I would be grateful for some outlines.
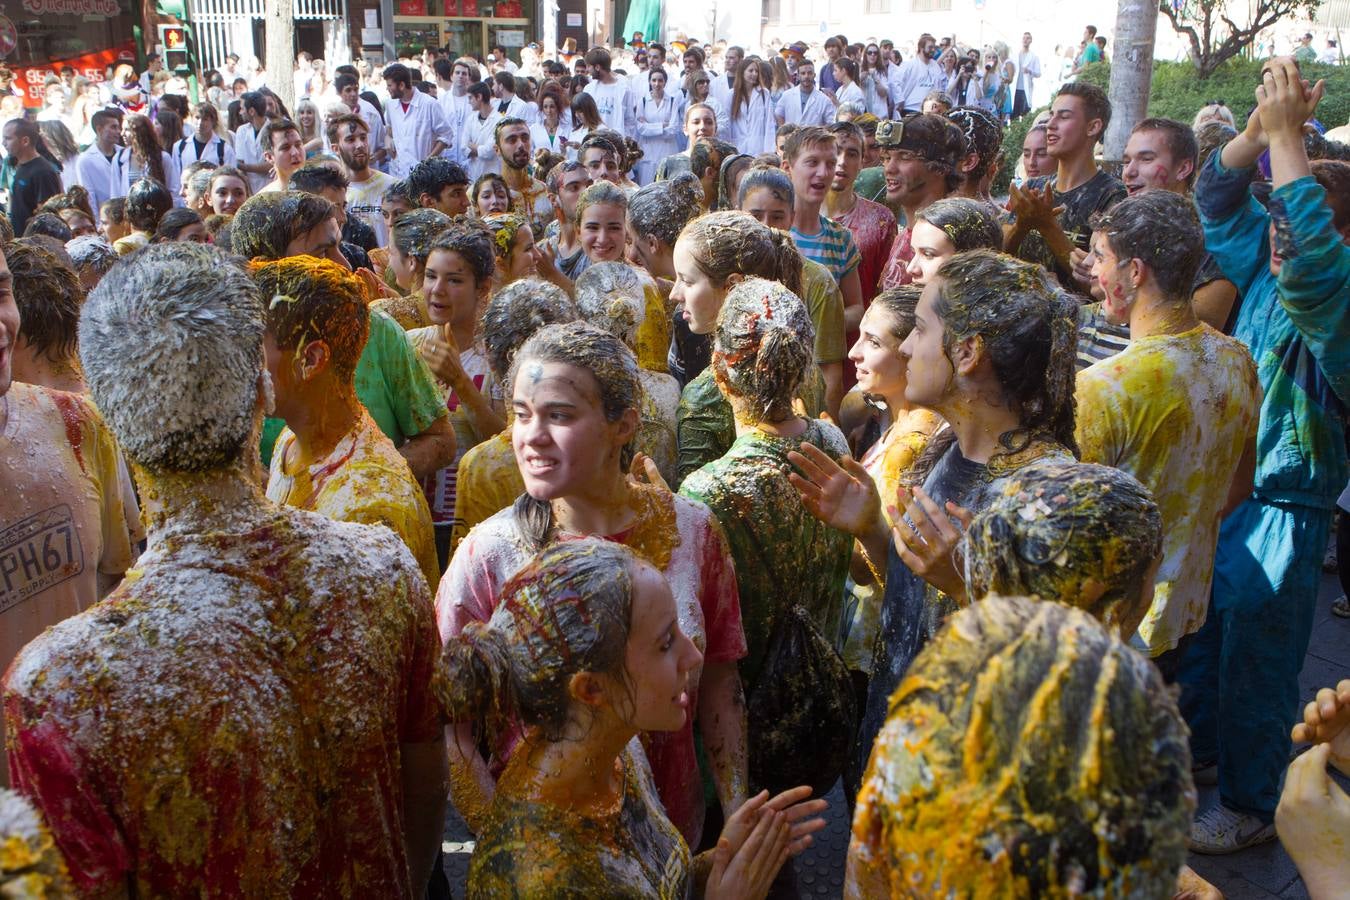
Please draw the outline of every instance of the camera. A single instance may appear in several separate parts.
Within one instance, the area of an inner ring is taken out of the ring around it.
[[[976,66],[975,62],[970,60],[964,60],[961,64],[961,71],[967,74],[972,74],[975,72]]]

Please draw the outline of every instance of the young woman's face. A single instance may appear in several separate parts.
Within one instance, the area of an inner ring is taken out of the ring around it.
[[[955,376],[954,368],[948,357],[943,343],[945,328],[934,307],[940,279],[925,286],[916,308],[915,327],[902,344],[899,351],[905,365],[904,376],[906,381],[905,398],[910,404],[935,409],[947,394]]]
[[[615,204],[605,203],[594,203],[583,210],[579,226],[579,236],[582,247],[591,263],[618,261],[622,260],[626,242],[625,221],[625,210]]]
[[[412,206],[400,198],[395,198],[391,199],[385,199],[381,204],[381,214],[387,229],[392,229],[395,220],[401,215],[406,212],[411,211]]]
[[[559,117],[559,112],[556,98],[550,95],[543,98],[540,102],[540,109],[545,119],[551,122],[556,122]]]
[[[874,304],[865,313],[860,325],[860,336],[847,355],[856,368],[858,386],[864,393],[891,397],[903,395],[905,388],[905,363],[900,354],[900,342],[895,336],[895,320],[893,314]]]
[[[394,275],[396,283],[402,291],[411,291],[417,287],[418,275],[418,265],[415,258],[400,251],[395,243],[391,241],[388,247],[388,266]]]
[[[427,304],[428,316],[432,323],[438,325],[452,324],[459,325],[476,318],[479,291],[471,269],[460,254],[450,250],[433,250],[429,255],[422,276],[422,291]],[[393,265],[392,247],[389,261]]]
[[[193,222],[180,230],[176,240],[178,242],[209,243],[209,236],[203,223],[199,222]]]
[[[681,239],[676,244],[673,254],[675,279],[670,296],[671,300],[681,305],[683,315],[694,334],[711,334],[715,329],[716,321],[727,292],[728,286],[717,287],[698,265],[688,241]]]
[[[633,595],[630,627],[625,656],[626,681],[610,678],[616,711],[622,721],[639,732],[667,732],[681,730],[688,716],[690,701],[688,690],[690,674],[701,665],[702,655],[678,624],[677,609],[670,587],[663,575],[649,564],[639,564],[632,569]]]
[[[751,65],[746,68],[744,76],[746,83],[753,88],[759,84],[759,77],[760,75],[758,66]]]
[[[666,75],[660,71],[649,74],[649,85],[654,95],[663,95],[666,84]]]
[[[706,100],[710,91],[710,81],[707,79],[700,79],[695,82],[693,86],[693,97],[696,102],[702,102]]]
[[[701,107],[691,110],[686,116],[684,132],[691,144],[695,141],[704,138],[715,137],[717,132],[716,116],[711,109]]]
[[[587,492],[609,482],[619,466],[621,451],[636,430],[637,412],[629,409],[616,423],[606,420],[596,377],[584,368],[564,363],[542,362],[523,358],[516,371],[512,395],[512,441],[517,464],[527,492],[535,499],[549,501]]]
[[[536,275],[539,256],[530,227],[520,227],[517,232],[510,257],[503,269],[504,278],[503,285],[508,284],[520,279]]]
[[[740,208],[766,226],[786,230],[792,225],[793,210],[784,197],[779,197],[769,188],[759,187],[748,191]]]
[[[216,214],[225,215],[233,215],[245,201],[248,195],[247,185],[239,178],[232,176],[222,176],[212,180],[210,184],[210,202],[212,209]]]
[[[78,210],[62,210],[60,216],[71,230],[75,237],[97,234],[97,228],[91,219],[86,215]]]
[[[313,109],[306,107],[299,109],[298,115],[300,124],[306,131],[313,130],[315,123],[315,113]]]
[[[919,219],[915,224],[911,238],[914,255],[906,267],[914,284],[926,285],[934,279],[938,270],[945,261],[955,255],[955,247],[945,232],[923,219]]]
[[[478,196],[477,205],[478,212],[481,216],[509,212],[510,208],[510,200],[509,193],[503,184],[495,181],[490,181],[481,186]]]

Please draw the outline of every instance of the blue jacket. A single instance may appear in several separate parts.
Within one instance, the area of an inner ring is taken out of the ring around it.
[[[1196,196],[1208,248],[1227,278],[1237,286],[1241,305],[1232,335],[1251,349],[1264,393],[1260,415],[1254,492],[1260,499],[1330,510],[1348,481],[1343,415],[1350,393],[1350,252],[1334,229],[1324,189],[1309,175],[1272,191],[1268,212],[1250,194],[1249,185],[1257,169],[1226,170],[1217,151],[1198,177]],[[1277,280],[1269,271],[1271,222],[1284,261]]]

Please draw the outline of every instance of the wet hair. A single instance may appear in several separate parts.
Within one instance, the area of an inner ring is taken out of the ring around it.
[[[1350,225],[1350,163],[1340,160],[1320,159],[1310,162],[1310,171],[1316,181],[1326,192],[1325,201],[1333,213],[1332,227],[1339,231]]]
[[[836,122],[824,127],[834,137],[837,144],[840,139],[851,138],[857,141],[861,151],[865,151],[866,147],[864,133],[860,125],[855,120],[850,122]],[[780,126],[779,133],[781,134],[782,130],[785,126]]]
[[[692,144],[689,151],[690,161],[690,171],[701,180],[701,174],[705,169],[712,167],[719,170],[722,160],[729,156],[734,155],[737,151],[735,146],[716,138],[701,138]]]
[[[370,125],[359,115],[349,112],[328,119],[325,124],[325,133],[329,143],[335,150],[340,140],[340,132],[345,125],[369,133]]]
[[[629,207],[628,195],[624,190],[611,182],[604,180],[600,180],[593,183],[583,190],[577,201],[574,213],[574,224],[580,226],[584,213],[589,207],[599,205],[614,205],[626,212]]]
[[[525,120],[514,116],[510,116],[501,118],[494,127],[494,143],[500,148],[500,136],[503,130],[507,128],[524,126],[528,131],[529,125]],[[508,73],[500,72],[499,75],[505,74],[509,78],[511,77]]]
[[[629,222],[641,237],[651,237],[669,247],[673,247],[684,227],[701,212],[702,190],[700,181],[692,173],[684,172],[667,181],[653,183],[641,188],[629,198],[628,209]]]
[[[987,463],[991,475],[1001,474],[1009,459],[1037,442],[1061,446],[1077,455],[1074,433],[1078,303],[1052,284],[1041,267],[987,249],[955,254],[938,269],[934,309],[943,326],[943,344],[948,360],[957,341],[979,336],[1001,389],[1002,400],[1017,416],[1020,424],[999,436],[999,448]],[[956,440],[950,428],[931,440],[906,476],[907,483],[921,484],[936,462]]]
[[[921,107],[931,101],[942,105],[946,107],[946,111],[950,111],[955,106],[955,102],[951,95],[942,90],[932,90],[923,99],[921,103]]]
[[[1199,147],[1194,130],[1186,124],[1169,118],[1151,117],[1141,121],[1131,129],[1131,134],[1143,131],[1155,131],[1163,135],[1169,153],[1174,161],[1179,163],[1188,159],[1193,165],[1192,171],[1185,182],[1188,189],[1193,185],[1199,166]]]
[[[330,366],[342,383],[351,384],[357,363],[365,347],[369,329],[369,317],[366,288],[360,278],[329,260],[293,257],[252,265],[252,275],[264,300],[264,322],[281,351],[295,351],[311,341],[321,341],[329,348]]]
[[[1184,195],[1162,190],[1146,190],[1123,199],[1104,213],[1094,216],[1091,221],[1092,230],[1105,233],[1109,246],[1123,264],[1137,257],[1148,266],[1164,298],[1169,302],[1190,304],[1195,277],[1206,253],[1204,235],[1193,202]]]
[[[458,254],[470,268],[476,287],[489,282],[495,270],[494,233],[491,227],[483,222],[462,216],[448,221],[434,236],[426,253],[419,258],[424,266],[431,252],[438,250],[449,251]],[[408,213],[398,220],[399,225],[413,213]]]
[[[917,213],[916,219],[925,221],[942,231],[952,243],[957,253],[978,249],[1001,250],[1003,245],[1003,231],[994,208],[987,203],[966,198],[951,197],[935,201]]]
[[[980,597],[991,594],[1036,596],[1084,609],[1106,625],[1134,629],[1146,611],[1140,603],[1150,569],[1161,553],[1163,528],[1160,512],[1149,491],[1130,474],[1114,467],[1060,460],[1043,460],[1027,465],[989,488],[995,495],[967,528],[964,549],[966,580],[971,596]]]
[[[805,305],[798,296],[776,282],[760,278],[750,278],[738,284],[728,293],[719,313],[713,341],[713,367],[718,386],[726,396],[756,422],[778,422],[794,417],[792,402],[814,358],[815,329]]]
[[[612,334],[582,321],[574,321],[540,328],[518,351],[512,363],[506,391],[508,397],[513,395],[515,381],[525,362],[566,364],[587,371],[595,380],[601,408],[607,421],[616,422],[629,410],[639,410],[644,396],[635,354]],[[526,492],[517,497],[513,509],[513,519],[526,547],[537,552],[554,537],[553,509],[548,501],[535,499]],[[632,458],[635,444],[631,439],[620,452],[620,466],[626,470]]]
[[[86,235],[73,239],[65,246],[71,258],[77,276],[89,270],[101,277],[108,272],[119,259],[119,255],[105,239],[98,235]]]
[[[181,180],[187,195],[187,199],[190,203],[194,198],[198,201],[209,194],[209,187],[212,175],[218,165],[209,161],[201,160],[191,164],[184,169],[181,176]]]
[[[735,178],[750,168],[753,163],[753,157],[737,153],[724,158],[720,166],[717,181],[717,208],[722,209],[734,208],[735,197],[732,196],[732,183]]]
[[[381,206],[386,202],[400,202],[416,209],[416,203],[409,191],[408,183],[405,179],[392,182],[385,191],[381,201]]]
[[[125,146],[140,156],[146,165],[146,176],[162,184],[166,183],[161,146],[153,125],[145,115],[131,114],[126,116],[123,123],[123,134]]]
[[[485,172],[475,180],[470,190],[470,200],[472,208],[476,211],[479,199],[485,188],[490,186],[495,187],[499,186],[509,199],[510,195],[510,189],[505,180],[500,174],[493,172]]]
[[[1101,131],[1095,136],[1095,140],[1102,140],[1109,125],[1112,113],[1111,104],[1106,94],[1101,88],[1083,81],[1064,83],[1057,91],[1056,96],[1073,96],[1083,101],[1087,120],[1100,119],[1102,124]]]
[[[419,265],[424,267],[436,237],[451,224],[452,218],[439,210],[432,208],[418,208],[400,215],[393,224],[390,234],[390,243],[403,255],[415,259]]]
[[[191,225],[204,223],[201,217],[195,210],[184,208],[173,208],[162,217],[156,230],[151,239],[151,243],[160,243],[176,241],[183,230]]]
[[[481,326],[482,339],[488,364],[494,378],[504,381],[508,378],[512,362],[517,352],[534,333],[545,326],[577,320],[577,311],[567,294],[559,287],[536,277],[531,277],[508,284],[493,295],[483,314]]]
[[[820,126],[803,126],[791,134],[786,140],[783,147],[783,160],[790,165],[807,147],[835,143],[835,135],[827,128]]]
[[[992,172],[999,159],[1003,136],[1003,129],[999,120],[986,111],[972,107],[958,107],[947,112],[947,118],[961,129],[966,141],[966,153],[973,153],[978,157],[977,167],[961,176],[969,183],[977,184]]]
[[[285,117],[270,119],[259,132],[258,143],[264,151],[274,151],[273,137],[278,134],[284,134],[289,131],[295,131],[303,137],[303,132],[297,122]]]
[[[88,191],[82,185],[72,185],[69,189],[62,193],[53,196],[40,205],[38,209],[43,212],[51,212],[59,215],[65,211],[74,211],[86,216],[97,225],[98,217],[92,207]]]
[[[116,264],[89,294],[79,318],[79,354],[91,396],[128,458],[151,472],[205,472],[235,464],[245,453],[257,455],[258,380],[263,367],[263,312],[255,284],[235,259],[208,244],[150,245]]]
[[[956,613],[916,660],[890,701],[888,719],[873,750],[858,808],[859,833],[892,889],[929,884],[950,896],[1170,896],[1186,853],[1185,841],[1195,804],[1187,729],[1157,668],[1082,610],[1026,598],[993,596]],[[952,822],[964,822],[960,837],[951,835]]]
[[[135,230],[152,233],[157,229],[160,220],[174,205],[172,196],[162,183],[148,178],[143,178],[131,186],[126,197],[126,218]]]
[[[568,174],[579,171],[585,171],[585,166],[580,162],[573,160],[564,160],[549,170],[546,180],[546,186],[549,193],[555,196],[559,195],[562,185],[562,179]]]
[[[346,175],[337,168],[322,162],[312,161],[303,165],[292,174],[287,184],[288,190],[301,191],[317,195],[326,189],[346,191],[350,183]]]
[[[3,250],[13,279],[13,294],[20,318],[19,333],[34,353],[54,363],[71,361],[76,353],[81,303],[84,299],[84,290],[74,272],[54,254],[45,249],[21,240],[7,244]]]
[[[755,166],[741,179],[735,204],[738,209],[743,207],[747,198],[753,190],[768,189],[774,198],[785,203],[791,209],[795,202],[795,192],[790,179],[781,168]]]
[[[769,228],[746,213],[738,211],[724,211],[704,215],[690,223],[679,238],[686,241],[697,266],[718,288],[724,287],[730,275],[737,274],[777,281],[794,294],[800,293],[802,278],[802,257],[788,232]]]
[[[73,232],[68,224],[58,214],[47,212],[39,212],[31,217],[26,224],[23,237],[41,235],[54,238],[63,244],[73,238]]]
[[[499,604],[488,623],[473,622],[445,641],[440,664],[449,677],[439,680],[440,702],[452,721],[492,723],[490,730],[514,719],[538,728],[546,741],[562,741],[569,718],[569,685],[574,675],[584,672],[615,676],[626,685],[625,658],[632,623],[636,558],[625,545],[596,538],[584,538],[544,546],[501,588]]]
[[[257,194],[245,201],[236,213],[230,227],[231,243],[234,252],[246,258],[280,259],[286,256],[286,248],[293,241],[317,227],[335,215],[332,204],[324,198],[298,191],[277,191]]]
[[[775,143],[780,139],[786,139],[803,127],[798,123],[785,123],[776,127],[775,136]]]
[[[578,158],[584,161],[585,154],[592,149],[601,149],[608,155],[612,155],[621,170],[625,170],[629,164],[624,138],[616,132],[606,128],[594,129],[583,141],[578,152]]]
[[[869,309],[878,308],[887,313],[894,323],[891,332],[896,341],[903,342],[913,330],[915,323],[915,312],[922,289],[919,285],[905,285],[884,290],[876,295],[869,305]]]
[[[107,199],[100,207],[100,217],[105,219],[114,224],[126,224],[126,197]],[[10,238],[14,237],[11,230]]]
[[[646,315],[646,303],[643,279],[632,265],[618,260],[593,264],[578,277],[575,287],[576,307],[581,319],[612,334],[636,353],[637,335]]]

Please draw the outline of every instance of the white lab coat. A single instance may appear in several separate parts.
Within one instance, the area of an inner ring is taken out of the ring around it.
[[[637,141],[644,154],[635,169],[635,180],[640,185],[647,185],[653,180],[658,164],[667,156],[677,153],[679,140],[682,130],[681,104],[674,96],[667,94],[659,104],[649,96],[640,96],[636,108],[637,128]]]
[[[203,151],[199,156],[194,142],[189,136],[178,141],[172,146],[170,153],[181,176],[181,172],[193,163],[204,160],[217,166],[234,166],[237,160],[234,149],[218,133],[203,147]]]
[[[463,135],[466,166],[471,183],[475,181],[482,175],[489,172],[500,173],[501,169],[500,158],[497,154],[495,140],[495,127],[501,116],[493,111],[484,121],[476,114],[472,112],[466,122]],[[477,156],[471,159],[467,157],[469,145],[477,145]]]
[[[793,87],[783,92],[778,101],[775,112],[777,117],[782,117],[784,124],[798,124],[804,126],[827,126],[835,121],[836,108],[827,95],[817,88],[809,94],[803,94],[800,87]]]
[[[769,93],[765,88],[755,88],[737,114],[731,116],[726,140],[735,145],[740,153],[754,156],[773,151],[775,146],[776,122]]]
[[[434,99],[420,91],[415,90],[405,111],[402,101],[391,99],[385,106],[391,143],[396,155],[390,164],[390,175],[403,180],[419,162],[431,156],[432,147],[438,140],[448,148],[453,146],[454,138],[442,108]]]
[[[593,80],[584,88],[585,92],[593,97],[605,126],[623,135],[632,135],[636,129],[636,123],[633,111],[634,107],[632,101],[628,82],[622,78],[617,78],[613,84],[604,84],[597,80]]]
[[[97,215],[102,204],[111,199],[126,196],[125,171],[128,165],[129,150],[120,146],[116,147],[111,161],[103,155],[96,144],[92,144],[77,157],[76,166],[77,180],[89,194],[92,208]]]
[[[255,129],[251,123],[244,123],[235,131],[234,145],[237,162],[250,165],[262,164],[266,162],[260,140],[261,129]],[[271,179],[266,174],[246,173],[249,183],[250,195],[255,194],[268,184]]]

